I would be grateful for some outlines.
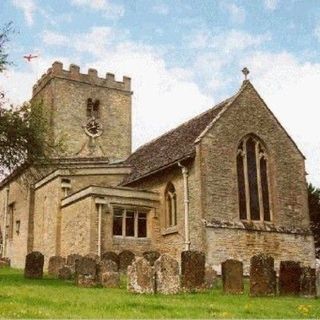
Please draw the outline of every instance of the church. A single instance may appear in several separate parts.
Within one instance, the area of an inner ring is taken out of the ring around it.
[[[73,253],[84,255],[90,253],[101,255],[106,251],[120,252],[127,249],[138,255],[151,250],[167,253],[179,260],[182,250],[199,250],[205,252],[207,264],[218,270],[222,262],[229,258],[243,261],[244,269],[248,270],[251,255],[263,252],[274,257],[276,270],[281,260],[294,260],[311,267],[315,267],[315,253],[313,237],[309,227],[305,159],[298,147],[272,113],[249,80],[244,80],[238,91],[231,97],[185,123],[142,146],[132,153],[132,126],[131,115],[132,95],[130,78],[125,77],[117,82],[114,75],[109,73],[102,79],[94,68],[83,74],[75,64],[65,70],[61,62],[54,62],[33,88],[32,102],[43,102],[49,125],[48,137],[54,142],[62,137],[65,145],[64,155],[53,161],[54,165],[43,170],[41,175],[31,183],[25,176],[34,168],[22,167],[0,182],[0,209],[1,255],[10,258],[12,267],[24,268],[26,254],[32,251],[39,251],[45,255],[45,267],[52,255],[66,256]]]

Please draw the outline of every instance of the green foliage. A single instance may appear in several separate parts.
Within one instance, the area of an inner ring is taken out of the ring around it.
[[[13,26],[12,22],[8,22],[10,23],[5,24],[3,28],[1,29],[0,34],[0,72],[4,71],[9,64],[11,64],[11,63],[8,59],[8,54],[6,51],[6,45],[9,41],[9,36],[13,31]]]
[[[320,258],[320,188],[317,188],[310,183],[308,186],[308,198],[309,210],[311,226],[311,229],[313,233],[315,241],[316,253],[317,257]]]
[[[24,280],[22,271],[11,269],[0,269],[0,318],[80,318],[84,319],[101,318],[123,319],[186,318],[274,318],[318,318],[320,313],[320,304],[318,300],[295,297],[252,298],[248,296],[248,292],[242,295],[231,295],[223,294],[220,281],[214,289],[202,293],[167,295],[143,295],[127,293],[124,281],[121,288],[117,289],[95,288],[78,288],[71,281],[65,282],[47,277],[42,280]]]

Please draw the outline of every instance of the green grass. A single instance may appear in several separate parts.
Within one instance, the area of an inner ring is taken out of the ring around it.
[[[132,318],[240,318],[320,318],[320,300],[294,297],[259,298],[250,298],[247,293],[238,296],[222,294],[220,282],[216,288],[204,293],[182,294],[168,296],[162,295],[145,295],[131,294],[126,291],[124,278],[120,289],[90,288],[76,288],[72,282],[66,282],[46,277],[42,280],[32,280],[24,279],[22,271],[18,270],[5,268],[0,270],[0,318],[7,318]]]

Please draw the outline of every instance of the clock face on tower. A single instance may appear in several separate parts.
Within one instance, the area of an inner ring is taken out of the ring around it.
[[[102,133],[103,131],[101,123],[94,117],[90,118],[84,128],[87,135],[91,137],[99,137]]]

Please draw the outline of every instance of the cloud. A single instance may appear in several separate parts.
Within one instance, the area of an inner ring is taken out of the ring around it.
[[[23,11],[25,19],[28,25],[32,25],[34,21],[33,20],[33,15],[37,8],[34,0],[12,0],[13,5],[19,9],[20,9]]]
[[[64,35],[54,32],[46,30],[42,33],[42,41],[47,45],[68,45],[69,43],[68,38]]]
[[[244,23],[244,22],[246,18],[246,14],[245,10],[241,7],[233,3],[223,3],[222,5],[225,10],[227,11],[230,16],[230,18],[233,23],[237,23],[239,24]]]
[[[287,52],[277,53],[271,53],[261,52],[255,53],[245,59],[245,61],[251,71],[250,75],[255,86],[263,98],[290,135],[298,145],[306,157],[306,169],[309,174],[309,178],[315,185],[320,186],[320,173],[319,169],[320,157],[320,143],[318,137],[319,118],[315,116],[319,113],[318,101],[320,101],[320,93],[318,89],[318,83],[320,83],[320,63],[301,62],[293,55]]]
[[[124,7],[121,5],[115,4],[113,3],[109,0],[71,0],[71,4],[77,6],[83,7],[87,7],[93,10],[100,11],[101,11],[106,18],[110,18],[115,19],[119,18],[123,16],[125,11]]]
[[[265,8],[272,11],[276,9],[278,5],[278,0],[264,0],[264,4]]]
[[[163,3],[159,3],[161,4],[157,4],[152,7],[152,11],[158,14],[163,15],[168,15],[169,13],[169,7]]]

